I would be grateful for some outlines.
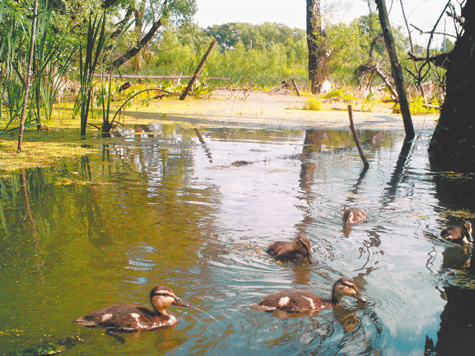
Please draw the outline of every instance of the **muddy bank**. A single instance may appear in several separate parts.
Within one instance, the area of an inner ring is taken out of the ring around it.
[[[284,94],[272,94],[261,92],[245,92],[241,91],[215,91],[210,99],[203,99],[199,100],[189,99],[182,101],[175,99],[168,99],[156,100],[147,107],[134,105],[125,112],[125,124],[133,124],[144,120],[166,120],[189,123],[196,125],[239,126],[264,127],[287,127],[333,129],[349,129],[349,122],[346,104],[338,101],[324,103],[324,111],[311,111],[302,109],[308,97]],[[397,131],[404,131],[403,121],[400,114],[391,114],[391,106],[383,104],[373,109],[373,112],[354,112],[355,123],[358,129],[371,129]],[[412,115],[413,123],[416,131],[435,127],[438,115]]]

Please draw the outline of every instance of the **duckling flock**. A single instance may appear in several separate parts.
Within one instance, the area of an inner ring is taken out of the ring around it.
[[[128,331],[149,330],[171,326],[178,322],[177,318],[168,312],[167,308],[173,305],[188,307],[191,305],[177,297],[170,288],[163,286],[157,286],[150,291],[150,301],[153,311],[141,306],[129,304],[112,305],[102,309],[94,311],[83,317],[77,318],[73,322],[90,327],[100,326],[112,330]],[[353,280],[342,276],[333,283],[331,298],[323,298],[311,292],[291,289],[277,292],[264,297],[260,303],[249,307],[256,310],[269,311],[281,310],[290,313],[301,312],[317,312],[322,309],[341,305],[343,296],[351,296],[363,303],[367,303],[366,299],[362,296]],[[267,253],[274,258],[281,261],[315,263],[311,250],[310,240],[305,236],[297,235],[292,242],[286,241],[274,241],[268,246]],[[463,245],[472,244],[472,224],[465,220],[461,226],[450,226],[441,231],[441,235],[444,239]],[[365,210],[360,208],[345,209],[342,219],[345,224],[361,223],[367,219],[367,214]]]

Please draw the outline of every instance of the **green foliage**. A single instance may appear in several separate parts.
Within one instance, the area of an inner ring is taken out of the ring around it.
[[[325,96],[325,98],[334,98],[342,96],[344,93],[342,89],[338,88],[337,88],[328,92]]]
[[[411,114],[416,115],[434,114],[438,113],[440,110],[439,108],[438,110],[439,104],[436,98],[429,105],[425,105],[424,103],[424,99],[422,97],[418,96],[414,100],[409,103],[409,107]],[[393,108],[393,113],[400,113],[400,107],[399,103],[396,103]]]
[[[323,109],[323,104],[320,100],[316,99],[310,99],[306,101],[303,107],[303,110],[312,110],[319,111]]]
[[[31,22],[24,18],[25,14],[24,9],[19,9],[15,1],[2,1],[0,9],[0,19],[3,23],[0,27],[0,81],[1,85],[0,94],[0,117],[6,114],[9,119],[2,132],[18,129],[18,119],[24,100],[28,100],[27,115],[24,127],[35,126],[40,127],[43,120],[50,120],[55,97],[58,93],[62,80],[66,75],[75,49],[63,40],[63,34],[51,31],[53,16],[52,11],[48,9],[48,1],[40,1],[33,57],[33,74],[30,93],[28,98],[24,98],[26,83],[27,60],[31,35]]]
[[[219,26],[214,26],[205,30],[201,29],[196,26],[186,26],[182,28],[174,28],[167,30],[162,39],[159,50],[151,54],[143,72],[166,75],[173,74],[192,74],[212,40],[213,36],[217,38],[219,49],[212,52],[202,72],[203,76],[214,77],[230,77],[233,84],[241,85],[250,81],[261,87],[280,85],[281,81],[291,76],[306,82],[307,72],[307,50],[304,30],[294,29],[281,25],[267,23],[262,25],[240,24],[231,24]]]

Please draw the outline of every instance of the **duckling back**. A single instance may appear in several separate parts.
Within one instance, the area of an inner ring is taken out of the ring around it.
[[[283,290],[264,297],[262,301],[259,304],[251,306],[252,309],[267,311],[282,310],[288,312],[299,312],[318,311],[324,308],[331,306],[331,302],[323,300],[316,295],[308,291],[288,290]]]
[[[305,236],[299,235],[295,237],[293,242],[283,241],[275,241],[270,244],[267,251],[268,254],[279,260],[286,261],[290,261],[299,262],[308,261],[310,264],[315,262],[311,253],[311,248],[309,239]]]
[[[458,243],[467,245],[473,243],[472,232],[472,226],[470,221],[466,221],[460,226],[451,226],[447,227],[441,231],[441,235],[444,239],[452,241]]]
[[[358,223],[365,221],[367,218],[367,214],[365,210],[361,208],[347,208],[349,209],[345,209],[342,219],[344,222],[349,224]]]
[[[114,330],[132,331],[139,330],[151,330],[176,324],[178,320],[172,315],[161,315],[144,307],[139,306],[132,304],[122,304],[120,305],[114,305],[98,310],[94,311],[83,317],[78,318],[73,321],[75,323],[91,327],[99,326]]]

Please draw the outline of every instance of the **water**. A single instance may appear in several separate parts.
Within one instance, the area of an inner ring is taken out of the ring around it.
[[[473,338],[475,285],[467,264],[472,250],[440,241],[439,230],[449,223],[458,223],[457,212],[474,212],[474,183],[472,176],[432,171],[426,154],[430,132],[425,132],[411,145],[404,145],[400,133],[367,131],[359,132],[371,167],[365,172],[349,131],[200,128],[205,141],[201,144],[193,128],[155,124],[150,132],[128,135],[101,148],[98,154],[66,161],[49,168],[20,172],[0,181],[0,355],[78,335],[83,340],[66,348],[63,355],[310,355],[375,355],[422,355],[424,351],[442,354],[472,354],[475,347]],[[148,332],[120,333],[114,338],[99,328],[87,328],[71,323],[75,318],[113,303],[137,303],[149,306],[148,293],[154,285],[166,285],[195,308],[170,307],[179,320],[177,327]],[[370,303],[364,306],[349,298],[340,307],[309,315],[286,316],[249,309],[266,295],[284,288],[308,289],[328,298],[333,281],[342,275],[353,278]],[[298,233],[305,233],[312,243],[316,265],[279,263],[269,258],[264,250],[272,240],[291,240]],[[342,206],[359,206],[368,210],[368,221],[346,230],[341,222]]]

